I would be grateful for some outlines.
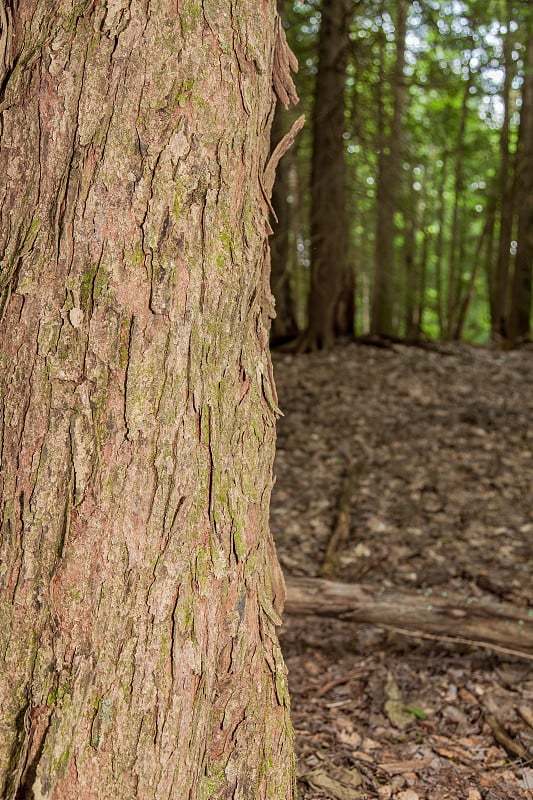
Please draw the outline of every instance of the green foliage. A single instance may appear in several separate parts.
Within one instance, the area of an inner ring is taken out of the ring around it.
[[[404,708],[404,711],[412,715],[418,719],[427,719],[428,715],[422,708],[408,706]]]

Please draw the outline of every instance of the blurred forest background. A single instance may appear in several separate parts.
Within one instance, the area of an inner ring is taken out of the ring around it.
[[[299,351],[329,347],[338,336],[367,335],[412,341],[425,339],[458,340],[512,347],[530,340],[533,237],[533,2],[521,0],[279,0],[287,37],[300,65],[296,81],[300,103],[288,111],[279,106],[274,122],[273,147],[284,137],[301,114],[306,114],[307,123],[279,166],[272,202],[278,219],[272,239],[272,283],[278,315],[273,326],[273,344],[294,340]]]
[[[369,798],[384,800],[515,800],[533,796],[533,599],[530,577],[533,565],[533,364],[531,338],[533,238],[533,0],[278,0],[287,38],[300,66],[295,81],[301,103],[285,111],[280,103],[273,122],[273,164],[284,150],[273,191],[272,283],[277,313],[272,334],[280,407],[271,524],[289,590],[281,641],[289,672],[301,800]],[[491,648],[502,601],[509,640]],[[349,593],[358,625],[339,610]],[[420,610],[436,610],[437,625],[431,628]],[[380,347],[360,347],[352,338]]]

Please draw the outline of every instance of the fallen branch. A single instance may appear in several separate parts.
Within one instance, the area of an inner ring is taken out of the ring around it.
[[[363,464],[357,464],[349,466],[343,481],[342,487],[338,504],[336,522],[333,531],[329,540],[323,562],[320,571],[320,577],[334,580],[337,576],[341,552],[350,532],[350,508],[357,481],[363,471]]]
[[[305,614],[335,618],[347,621],[371,624],[418,638],[428,638],[485,647],[533,660],[533,612],[507,604],[474,603],[468,598],[426,596],[405,592],[384,592],[378,587],[339,583],[316,578],[292,578],[287,578],[287,598],[284,609],[287,614]]]
[[[497,743],[501,745],[511,758],[520,759],[527,761],[531,759],[531,754],[518,742],[508,735],[497,718],[489,713],[485,713],[484,718],[486,722],[491,729]]]

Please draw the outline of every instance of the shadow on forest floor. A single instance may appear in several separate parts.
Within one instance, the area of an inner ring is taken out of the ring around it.
[[[358,470],[350,508],[350,536],[340,555],[337,580],[422,592],[429,590],[507,601],[533,614],[533,351],[502,353],[460,345],[441,346],[440,352],[400,346],[384,350],[347,343],[332,351],[296,356],[274,354],[280,405],[286,415],[279,423],[271,524],[286,575],[318,575],[332,528],[346,470],[356,462]],[[286,617],[280,636],[289,672],[297,747],[300,799],[511,800],[533,797],[533,661],[471,647],[405,637],[376,628],[313,617]],[[500,744],[490,723],[495,721],[527,756],[515,761]]]

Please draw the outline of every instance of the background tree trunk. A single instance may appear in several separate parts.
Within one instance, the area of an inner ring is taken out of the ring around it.
[[[0,795],[7,800],[35,797],[82,800],[192,798],[292,798],[293,790],[292,742],[285,669],[275,631],[285,591],[268,526],[268,514],[277,407],[267,343],[272,301],[268,288],[267,199],[272,170],[265,171],[273,106],[272,80],[285,103],[294,94],[288,72],[289,55],[273,2],[241,2],[236,15],[228,2],[159,3],[122,0],[112,4],[38,0],[18,6],[16,23],[3,28],[0,175],[0,250],[4,317],[0,329],[1,566],[0,571]]]
[[[289,249],[291,220],[290,219],[290,207],[287,201],[289,190],[289,174],[291,166],[291,152],[287,157],[283,158],[278,167],[272,193],[272,205],[278,221],[273,223],[274,233],[271,239],[271,283],[276,305],[276,316],[272,323],[272,332],[271,339],[273,343],[281,342],[296,337],[298,333],[294,304],[292,300],[289,269],[290,255]],[[272,149],[276,147],[286,133],[282,107],[278,104],[274,117],[272,128]]]
[[[435,279],[436,301],[436,309],[439,326],[439,337],[444,339],[446,330],[446,315],[445,311],[446,303],[444,284],[443,266],[444,256],[444,234],[446,223],[446,212],[445,191],[448,168],[448,160],[444,157],[441,170],[441,178],[438,188],[438,210],[437,214],[438,226],[438,232],[435,244]]]
[[[492,322],[492,333],[494,341],[502,341],[508,338],[508,320],[510,289],[509,285],[510,253],[513,225],[513,166],[510,149],[511,88],[513,73],[513,64],[512,59],[513,41],[510,26],[512,18],[512,0],[505,0],[506,32],[503,38],[503,55],[504,83],[502,91],[504,114],[500,136],[500,201],[498,250],[495,273],[495,307]]]
[[[446,308],[445,338],[452,338],[455,319],[459,309],[462,285],[460,241],[462,230],[461,224],[464,183],[464,166],[467,124],[469,112],[468,102],[472,80],[472,74],[469,68],[468,78],[464,85],[459,126],[454,153],[455,160],[453,186],[453,207],[450,232],[449,253],[449,267]]]
[[[308,306],[308,327],[305,337],[305,344],[312,349],[332,346],[335,334],[335,311],[338,297],[343,287],[347,264],[348,231],[345,211],[344,116],[344,91],[349,42],[349,29],[353,11],[352,0],[324,0],[321,7],[321,23],[318,50],[318,62],[313,114],[313,147],[311,175],[311,285]]]
[[[417,250],[417,236],[419,228],[420,208],[418,193],[411,188],[407,197],[404,202],[403,221],[403,256],[404,278],[404,305],[405,313],[404,334],[406,339],[410,341],[417,341],[421,333],[421,319],[420,310],[421,298],[420,294],[421,274],[425,264],[419,264],[419,256]],[[411,187],[416,179],[414,174],[410,174]]]
[[[517,169],[517,203],[518,213],[517,248],[513,280],[509,326],[509,336],[512,344],[529,339],[531,332],[530,324],[532,297],[533,261],[533,12],[530,7],[525,16],[528,33],[525,58],[525,71],[520,114],[520,123],[519,142],[516,161]]]
[[[394,71],[392,78],[392,115],[388,134],[385,127],[382,87],[378,101],[381,106],[378,112],[382,119],[378,126],[378,168],[376,198],[376,225],[374,290],[372,306],[371,333],[383,336],[390,336],[396,333],[393,316],[394,278],[394,237],[395,233],[394,216],[397,209],[401,177],[401,146],[402,120],[405,92],[404,68],[405,62],[405,50],[409,4],[406,0],[398,0],[397,5],[395,42],[396,48]],[[380,83],[385,80],[384,67],[382,63]],[[384,56],[385,40],[382,44],[381,60]]]

